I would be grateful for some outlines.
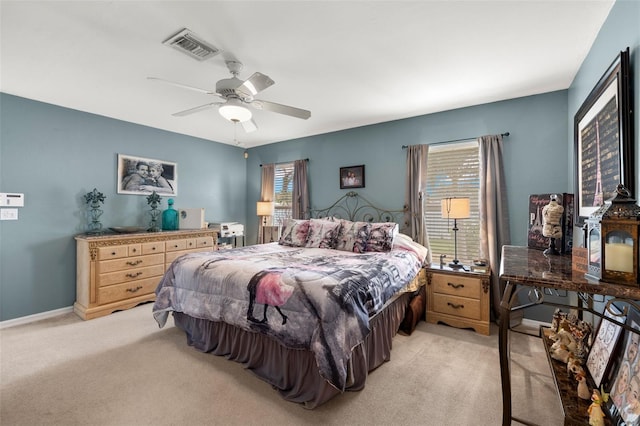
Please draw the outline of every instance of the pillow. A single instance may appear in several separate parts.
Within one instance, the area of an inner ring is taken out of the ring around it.
[[[398,224],[394,222],[386,222],[382,223],[372,223],[370,227],[370,234],[367,242],[365,252],[387,252],[391,251],[393,241],[395,236],[398,232]]]
[[[424,264],[427,258],[428,249],[422,245],[418,243],[413,241],[412,238],[407,235],[400,233],[398,233],[394,239],[392,246],[392,250],[405,250],[411,252]]]
[[[341,224],[340,222],[320,219],[310,219],[309,224],[309,228],[305,247],[318,248],[335,248],[338,235]]]
[[[369,236],[369,222],[353,222],[346,220],[340,220],[341,226],[337,241],[335,248],[338,250],[360,253],[364,253],[366,246]]]
[[[306,243],[309,226],[309,220],[288,219],[279,240],[279,244],[288,246],[299,247],[304,247]]]

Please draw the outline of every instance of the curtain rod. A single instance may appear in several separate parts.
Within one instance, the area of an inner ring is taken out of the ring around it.
[[[276,163],[272,163],[276,165],[291,163],[295,162],[297,160],[293,160],[291,161],[282,162]],[[305,158],[304,161],[309,162],[309,158]],[[260,167],[264,166],[262,165],[264,164],[260,164]]]
[[[471,137],[467,138],[464,138],[452,140],[442,141],[429,144],[427,145],[436,145],[441,144],[450,143],[468,140],[476,139],[479,137]],[[505,137],[510,135],[509,131],[501,134],[501,136]],[[404,149],[408,148],[408,146],[403,144],[402,149]]]

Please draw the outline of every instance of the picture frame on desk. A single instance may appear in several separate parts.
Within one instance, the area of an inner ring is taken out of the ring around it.
[[[629,48],[620,52],[589,94],[574,117],[575,167],[577,175],[575,179],[575,224],[580,227],[586,219],[608,200],[614,196],[617,185],[622,183],[634,194],[634,173],[632,115],[629,62]]]
[[[599,389],[604,380],[609,377],[613,364],[613,357],[622,333],[623,327],[606,319],[609,318],[614,319],[621,323],[625,323],[626,317],[622,315],[622,311],[612,304],[605,310],[605,317],[601,319],[596,335],[588,355],[586,365],[588,370],[592,377],[597,388]]]
[[[640,349],[640,311],[633,306],[629,306],[626,325],[639,332],[624,330],[624,343],[616,358],[617,369],[614,378],[609,390],[609,399],[607,403],[609,414],[614,425],[637,425],[640,421]]]

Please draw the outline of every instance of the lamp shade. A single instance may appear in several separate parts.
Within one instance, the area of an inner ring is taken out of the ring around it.
[[[258,201],[257,204],[257,216],[273,216],[274,210],[274,204],[273,202],[263,201]]]
[[[451,219],[464,219],[470,217],[470,198],[446,198],[441,200],[441,217]]]
[[[252,118],[252,114],[250,110],[244,106],[243,106],[241,102],[236,99],[229,99],[227,102],[219,107],[219,113],[226,119],[233,122],[244,122],[249,120]]]

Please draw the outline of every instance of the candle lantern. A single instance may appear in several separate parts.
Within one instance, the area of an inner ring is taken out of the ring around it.
[[[618,185],[615,197],[600,208],[587,219],[587,245],[589,260],[587,276],[606,282],[634,286],[638,286],[638,248],[640,221],[640,207],[636,205],[635,199],[631,198],[630,193],[623,185]]]

